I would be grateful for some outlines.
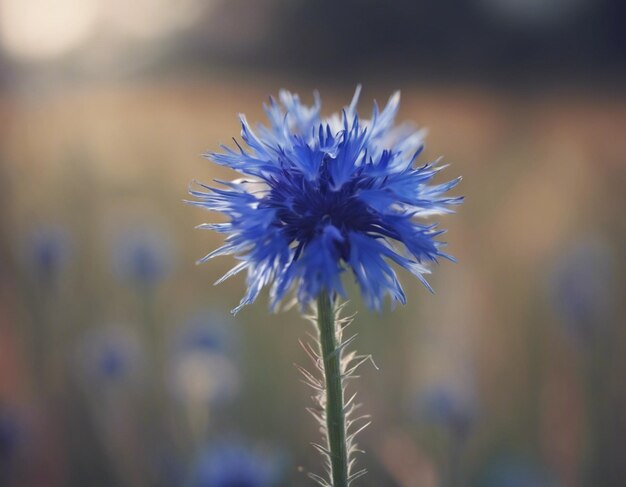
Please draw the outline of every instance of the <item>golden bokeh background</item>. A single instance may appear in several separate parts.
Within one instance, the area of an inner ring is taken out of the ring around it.
[[[458,192],[467,198],[456,214],[442,217],[450,252],[460,262],[437,265],[430,280],[437,293],[431,295],[408,275],[401,275],[409,303],[376,315],[365,309],[353,285],[348,310],[356,313],[357,349],[372,355],[379,370],[368,365],[353,386],[374,422],[360,437],[366,453],[358,461],[371,472],[358,486],[622,486],[626,480],[622,440],[626,433],[625,272],[626,95],[623,72],[624,34],[610,22],[620,9],[601,2],[555,2],[551,8],[511,1],[458,2],[455,15],[426,1],[384,8],[371,1],[331,9],[331,2],[244,2],[143,0],[135,3],[67,0],[0,0],[0,486],[190,485],[203,450],[234,440],[268,456],[276,473],[266,485],[312,485],[305,472],[318,470],[319,459],[309,442],[319,439],[315,424],[305,411],[311,400],[292,363],[307,362],[298,342],[310,329],[295,309],[270,315],[265,296],[233,318],[229,313],[244,292],[243,277],[212,286],[234,263],[224,257],[196,267],[195,261],[220,244],[219,235],[193,229],[214,217],[184,204],[189,184],[233,176],[200,156],[239,135],[237,113],[244,111],[250,121],[263,121],[262,103],[282,87],[298,93],[308,102],[319,89],[327,116],[348,102],[357,83],[365,86],[358,111],[367,116],[374,98],[382,103],[398,88],[403,94],[398,120],[412,120],[429,130],[422,161],[444,157],[447,177],[464,176]],[[130,233],[145,240],[164,261],[149,284],[129,280],[119,262]],[[198,312],[206,326],[229,336],[223,348],[180,358],[179,334]],[[418,23],[441,24],[442,36],[424,40]],[[112,361],[98,362],[101,341],[112,346]],[[578,40],[574,34],[585,18],[590,21]],[[427,400],[432,391],[443,392],[432,405]],[[413,15],[414,30],[399,21]]]

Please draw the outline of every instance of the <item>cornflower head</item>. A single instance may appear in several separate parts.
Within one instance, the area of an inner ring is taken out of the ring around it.
[[[422,391],[417,399],[418,413],[427,421],[447,429],[460,439],[466,436],[474,423],[477,415],[477,408],[476,399],[472,390],[463,384],[450,384],[442,382],[428,386]]]
[[[113,265],[118,277],[131,283],[143,287],[150,287],[156,285],[169,273],[172,262],[172,245],[167,235],[152,228],[136,228],[124,232],[119,235],[113,247]]]
[[[204,350],[211,353],[215,353],[230,354],[237,343],[237,337],[228,317],[208,309],[199,309],[189,315],[178,329],[174,340],[174,344],[177,349],[195,350]]]
[[[108,325],[86,331],[79,342],[78,357],[80,365],[77,369],[83,372],[85,384],[92,388],[95,384],[101,391],[101,387],[118,387],[125,384],[136,382],[141,372],[143,355],[140,340],[127,326],[115,325]]]
[[[394,94],[381,112],[375,104],[370,119],[361,119],[356,111],[360,90],[359,86],[350,104],[342,112],[323,119],[320,114],[321,100],[316,93],[314,106],[303,105],[297,95],[281,90],[279,103],[271,98],[265,109],[270,125],[253,130],[244,115],[240,115],[244,147],[235,140],[236,150],[223,146],[224,153],[207,153],[206,158],[241,173],[242,178],[232,181],[217,181],[223,187],[211,187],[201,184],[189,191],[195,199],[189,203],[226,215],[230,221],[199,226],[228,235],[224,245],[203,258],[200,263],[221,255],[234,255],[240,262],[220,279],[218,283],[242,271],[247,271],[247,291],[234,312],[253,302],[265,286],[270,286],[272,310],[293,288],[302,307],[322,294],[346,296],[341,277],[346,270],[351,270],[369,307],[380,310],[387,294],[393,302],[406,303],[405,295],[391,263],[407,270],[431,289],[424,277],[429,271],[427,265],[441,257],[452,258],[441,250],[444,245],[435,238],[444,231],[422,221],[426,216],[451,212],[451,207],[460,203],[463,198],[446,196],[447,192],[459,183],[460,178],[440,184],[431,184],[432,179],[444,167],[431,162],[417,167],[415,161],[423,148],[423,132],[414,130],[409,124],[393,125],[400,99],[399,93]]]
[[[577,241],[563,252],[551,270],[549,292],[554,308],[563,323],[565,332],[580,346],[592,341],[608,331],[608,324],[612,322],[612,314],[615,283],[615,259],[610,247],[601,241]]]
[[[346,351],[357,335],[344,339],[342,334],[352,319],[341,317],[338,297],[347,297],[341,277],[351,270],[366,303],[371,309],[380,310],[387,295],[393,303],[406,303],[405,295],[392,264],[409,271],[430,289],[424,277],[429,271],[427,265],[441,257],[453,259],[442,250],[444,244],[436,239],[443,231],[422,219],[434,214],[449,213],[463,198],[447,196],[447,192],[458,184],[460,178],[438,184],[431,183],[442,167],[433,162],[418,166],[414,163],[423,148],[423,133],[406,124],[395,126],[394,121],[399,105],[399,93],[394,94],[381,112],[375,104],[370,119],[361,119],[356,111],[360,90],[359,86],[350,104],[340,113],[322,119],[320,98],[316,93],[313,107],[302,104],[298,96],[282,90],[278,102],[271,98],[265,110],[270,123],[252,130],[244,115],[240,115],[244,147],[235,140],[236,150],[222,145],[223,152],[206,154],[207,158],[239,173],[241,178],[231,181],[217,181],[219,188],[200,184],[189,192],[194,199],[189,203],[226,215],[228,222],[199,225],[226,235],[225,244],[204,257],[199,263],[221,255],[233,255],[240,262],[216,282],[247,271],[247,291],[233,314],[254,301],[265,286],[270,287],[270,306],[273,310],[293,290],[302,311],[317,299],[312,320],[317,327],[314,344],[300,342],[315,366],[314,374],[299,366],[304,380],[314,391],[315,407],[308,410],[320,424],[325,443],[313,445],[323,456],[327,475],[309,474],[321,487],[346,487],[366,473],[365,469],[355,471],[353,455],[360,451],[354,437],[369,424],[368,415],[353,416],[358,408],[354,394],[344,401],[345,384],[370,357]]]
[[[33,230],[26,243],[27,251],[27,258],[34,277],[44,284],[53,284],[57,279],[66,264],[70,258],[71,254],[71,239],[69,234],[63,227],[51,225],[44,225]]]
[[[237,366],[230,358],[233,347],[234,337],[224,318],[211,312],[201,311],[191,316],[181,328],[172,345],[169,360],[169,372],[170,388],[175,398],[185,403],[201,405],[203,410],[208,405],[224,402],[233,398],[238,392],[240,385],[240,374]]]

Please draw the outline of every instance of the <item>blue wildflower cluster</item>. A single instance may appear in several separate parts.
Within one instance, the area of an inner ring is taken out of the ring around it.
[[[406,303],[405,295],[391,264],[396,264],[412,273],[426,285],[427,264],[447,255],[436,237],[442,233],[434,224],[421,224],[422,217],[451,212],[450,206],[461,203],[462,198],[444,196],[461,178],[441,184],[428,184],[442,167],[432,162],[415,168],[414,162],[423,148],[423,133],[406,124],[396,126],[394,122],[400,99],[399,93],[394,94],[381,112],[375,104],[371,119],[361,120],[356,111],[360,87],[349,104],[341,113],[322,120],[319,95],[311,107],[302,104],[298,96],[285,91],[280,92],[280,104],[271,98],[265,110],[270,122],[269,127],[260,125],[255,133],[241,114],[242,137],[247,149],[236,142],[237,150],[223,146],[224,153],[207,153],[206,158],[241,173],[243,178],[230,182],[220,181],[221,188],[202,186],[189,192],[196,199],[190,203],[227,215],[230,221],[199,226],[228,235],[224,245],[203,258],[201,262],[216,256],[231,254],[241,261],[217,282],[247,270],[247,292],[234,312],[253,302],[264,286],[271,286],[271,305],[272,309],[294,288],[299,302],[304,305],[324,292],[346,296],[341,277],[346,270],[351,270],[369,307],[380,310],[387,294],[393,302]]]

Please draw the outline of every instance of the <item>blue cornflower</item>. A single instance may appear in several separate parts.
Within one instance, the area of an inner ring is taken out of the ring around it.
[[[70,256],[71,250],[71,240],[69,234],[64,228],[57,226],[43,226],[34,230],[27,241],[28,255],[28,259],[33,272],[40,281],[49,284],[54,282],[57,278]]]
[[[176,344],[178,348],[189,350],[198,350],[215,353],[228,353],[236,341],[235,330],[229,325],[227,317],[223,315],[207,309],[201,309],[191,314],[180,328],[178,335]]]
[[[614,269],[615,265],[615,259],[610,247],[601,241],[578,241],[573,244],[562,253],[556,261],[556,265],[551,270],[549,289],[553,304],[564,324],[565,331],[578,343],[582,344],[595,337],[606,329],[607,324],[611,322],[615,281]]]
[[[166,276],[170,269],[172,257],[172,249],[171,242],[166,234],[160,232],[155,229],[143,228],[135,228],[120,235],[113,250],[114,267],[119,276],[124,279],[141,286],[150,286],[157,283]]]
[[[227,215],[229,222],[200,225],[227,235],[225,245],[205,256],[200,263],[219,255],[233,254],[240,262],[217,282],[247,270],[247,292],[234,312],[253,302],[264,286],[271,286],[271,308],[295,288],[298,301],[304,306],[323,292],[346,296],[341,277],[346,270],[351,270],[369,307],[380,310],[386,295],[404,304],[406,299],[391,262],[407,269],[430,288],[423,275],[429,272],[426,264],[441,257],[452,258],[442,251],[443,243],[435,240],[442,232],[433,224],[419,223],[425,216],[451,212],[450,206],[461,203],[462,198],[445,196],[446,192],[458,184],[460,178],[441,184],[429,184],[442,167],[432,162],[415,168],[414,162],[423,148],[423,133],[405,125],[393,126],[401,97],[395,93],[381,112],[375,104],[370,120],[361,120],[356,112],[360,87],[350,103],[342,112],[325,119],[320,116],[321,103],[317,93],[313,107],[303,106],[298,96],[282,90],[279,104],[271,98],[265,110],[271,125],[260,125],[256,133],[241,114],[242,137],[248,149],[236,142],[237,151],[223,146],[224,153],[207,153],[206,158],[241,173],[243,178],[230,182],[218,181],[223,187],[211,187],[200,184],[200,189],[189,191],[196,200],[190,203]]]
[[[477,406],[475,397],[470,387],[459,384],[452,384],[438,383],[425,388],[417,398],[419,413],[428,421],[449,429],[454,434],[460,437],[467,435],[477,416]]]
[[[237,367],[230,357],[234,339],[231,329],[227,327],[224,319],[213,313],[204,311],[194,314],[185,324],[179,332],[177,338],[173,344],[169,361],[169,370],[170,388],[176,398],[185,402],[205,404],[212,403],[223,403],[233,398],[239,390],[240,382],[240,375]]]
[[[278,459],[272,455],[262,454],[243,445],[234,443],[229,443],[205,449],[199,456],[192,472],[192,479],[191,486],[196,487],[267,487],[274,484],[278,480],[280,469]]]
[[[91,386],[97,383],[99,387],[104,384],[115,385],[130,382],[137,378],[142,360],[142,352],[139,339],[127,326],[113,325],[91,329],[86,332],[79,344],[79,353],[80,369],[85,375],[86,384]]]

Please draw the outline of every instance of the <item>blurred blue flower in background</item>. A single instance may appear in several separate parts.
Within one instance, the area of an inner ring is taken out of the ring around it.
[[[550,290],[554,306],[564,322],[565,329],[574,340],[582,343],[589,339],[600,330],[607,327],[607,322],[610,318],[614,285],[614,272],[615,260],[610,248],[600,241],[580,241],[571,246],[558,260],[552,272]]]
[[[0,404],[0,484],[5,485],[4,482],[8,482],[8,478],[10,477],[12,468],[18,455],[23,438],[24,433],[22,424],[18,416],[13,409]]]
[[[52,284],[58,277],[63,268],[67,263],[71,254],[71,239],[69,234],[63,227],[48,225],[44,225],[33,230],[27,239],[26,246],[26,258],[34,276],[44,284]]]
[[[417,406],[419,415],[426,421],[448,429],[451,433],[460,438],[465,437],[470,431],[477,418],[477,400],[471,388],[465,384],[451,384],[440,382],[425,387],[419,394],[417,398]]]
[[[229,322],[230,318],[207,309],[203,309],[191,314],[184,324],[177,328],[176,344],[179,348],[188,349],[200,349],[216,353],[223,353],[229,355],[233,352],[236,340],[235,334],[236,330]]]
[[[227,318],[208,311],[199,311],[191,316],[177,331],[170,354],[170,387],[175,397],[184,402],[205,404],[223,402],[232,399],[238,392],[240,383],[239,370],[232,360],[235,343],[234,329],[228,326]]]
[[[482,487],[559,487],[559,484],[545,470],[522,458],[510,457],[506,457],[498,460],[492,465],[488,469],[483,480],[478,484]]]
[[[424,274],[429,272],[426,264],[448,256],[441,250],[443,243],[435,240],[443,231],[435,229],[437,225],[418,223],[423,217],[451,212],[450,206],[461,203],[463,198],[443,196],[456,185],[460,178],[441,184],[428,184],[443,167],[432,163],[414,168],[414,162],[423,148],[423,134],[407,125],[393,126],[400,99],[399,93],[394,94],[380,113],[376,104],[369,120],[360,119],[356,111],[360,87],[349,106],[339,115],[324,119],[320,118],[321,102],[317,94],[313,107],[303,106],[298,96],[285,91],[280,92],[281,106],[272,99],[265,109],[271,126],[259,126],[256,134],[241,114],[242,137],[249,149],[237,145],[237,151],[223,146],[225,152],[206,154],[210,160],[240,172],[244,178],[230,182],[221,182],[223,189],[200,185],[201,189],[189,191],[196,200],[189,203],[229,216],[230,222],[199,226],[228,235],[223,246],[207,255],[201,262],[220,255],[234,255],[240,262],[217,282],[247,270],[247,292],[234,312],[253,302],[263,287],[270,285],[272,309],[295,287],[298,301],[304,306],[323,291],[346,296],[340,276],[350,268],[369,307],[380,310],[387,294],[393,302],[406,303],[405,294],[390,263],[395,263],[412,273],[428,287]]]
[[[19,442],[19,429],[15,420],[16,419],[12,417],[0,407],[0,464],[10,460],[17,450],[17,446]]]
[[[276,484],[281,474],[281,463],[275,454],[264,452],[259,452],[241,444],[230,443],[206,448],[200,453],[193,467],[191,487],[269,487]]]
[[[141,342],[128,326],[110,325],[92,329],[85,332],[79,345],[80,370],[88,385],[119,385],[132,382],[137,379],[140,372],[142,360],[142,353]]]
[[[122,279],[143,287],[155,285],[166,276],[171,269],[173,257],[173,249],[172,242],[168,235],[153,228],[135,228],[119,235],[113,250],[114,268],[118,276]]]

